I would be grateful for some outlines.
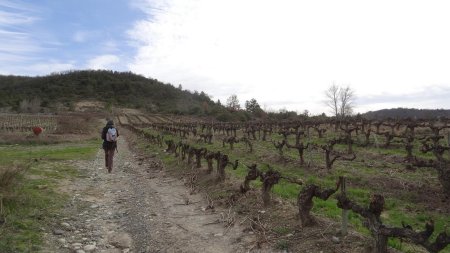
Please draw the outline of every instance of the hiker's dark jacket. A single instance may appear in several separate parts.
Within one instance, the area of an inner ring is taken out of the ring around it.
[[[117,146],[116,142],[108,142],[106,139],[106,135],[109,128],[115,128],[115,127],[111,125],[108,125],[104,127],[102,131],[101,137],[103,140],[103,146],[102,144],[103,149],[112,150],[110,149],[115,149]],[[117,137],[119,136],[119,132],[117,128],[116,127]]]

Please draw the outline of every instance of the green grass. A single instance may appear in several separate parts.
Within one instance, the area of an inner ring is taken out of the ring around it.
[[[274,193],[285,199],[294,199],[298,195],[300,187],[299,185],[287,183],[282,181],[278,184],[274,185],[273,189],[272,190]]]
[[[0,163],[4,166],[12,166],[12,164],[29,164],[28,168],[18,176],[18,182],[7,189],[0,189],[0,193],[3,197],[3,212],[0,216],[6,220],[0,227],[0,252],[35,252],[40,250],[43,242],[42,234],[43,229],[49,231],[49,225],[62,209],[68,200],[68,196],[58,190],[59,182],[64,179],[71,179],[84,176],[66,160],[92,159],[98,149],[98,142],[88,141],[88,142],[64,144],[26,146],[28,145],[0,146]]]
[[[278,241],[277,242],[275,248],[279,249],[280,250],[288,250],[289,248],[289,242],[285,240],[280,240]]]
[[[99,140],[91,140],[83,143],[66,143],[50,145],[0,145],[0,164],[5,164],[3,165],[11,164],[18,161],[24,161],[36,159],[53,160],[63,160],[86,159],[91,158],[94,151],[98,149],[101,145]]]

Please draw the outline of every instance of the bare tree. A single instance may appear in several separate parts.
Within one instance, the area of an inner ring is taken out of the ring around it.
[[[344,88],[341,87],[339,90],[339,94],[340,104],[339,103],[340,114],[342,117],[349,116],[353,113],[354,102],[355,98],[354,91],[348,86]]]
[[[326,99],[326,105],[329,107],[336,118],[348,116],[352,114],[354,106],[355,95],[353,90],[349,86],[345,87],[340,87],[334,83],[325,91]]]
[[[24,100],[21,101],[19,105],[20,112],[28,112],[30,105],[30,104],[29,100],[24,99]]]
[[[36,97],[31,100],[27,100],[25,99],[20,102],[19,107],[20,111],[23,112],[27,112],[36,113],[40,111],[41,109],[41,99]]]
[[[334,116],[338,117],[339,113],[339,98],[340,88],[334,83],[326,90],[325,94],[327,99],[326,101],[326,105],[331,109],[332,113],[334,113]]]
[[[226,105],[227,108],[232,111],[236,111],[240,110],[240,106],[239,101],[236,94],[232,94],[227,100]]]

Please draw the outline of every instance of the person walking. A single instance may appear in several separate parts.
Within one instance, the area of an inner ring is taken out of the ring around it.
[[[114,153],[117,149],[117,138],[119,134],[118,130],[115,128],[114,123],[112,120],[108,120],[106,125],[103,129],[102,132],[101,137],[103,140],[103,144],[102,146],[105,152],[105,165],[109,173],[111,173],[112,172],[113,162]]]

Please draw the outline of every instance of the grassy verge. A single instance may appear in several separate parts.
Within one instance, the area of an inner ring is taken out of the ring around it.
[[[0,181],[4,180],[11,183],[0,185],[0,196],[2,204],[2,209],[0,215],[0,252],[32,252],[39,251],[43,241],[42,233],[49,230],[48,226],[65,204],[69,197],[58,188],[62,181],[84,176],[67,161],[70,160],[89,159],[94,156],[98,148],[98,141],[91,140],[86,142],[45,145],[0,145],[0,163],[5,173],[0,173]]]

